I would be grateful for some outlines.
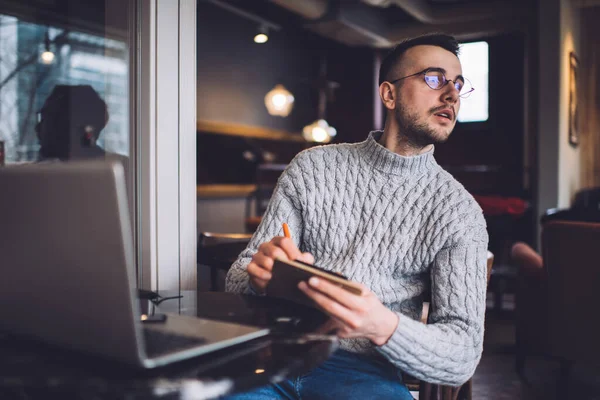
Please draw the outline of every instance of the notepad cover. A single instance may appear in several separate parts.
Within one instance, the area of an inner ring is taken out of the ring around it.
[[[282,298],[296,302],[307,306],[316,307],[315,303],[298,288],[298,283],[302,281],[307,282],[311,276],[315,276],[325,279],[355,294],[361,295],[361,288],[341,275],[330,272],[318,267],[314,267],[307,264],[296,261],[285,261],[276,259],[272,271],[272,277],[266,288],[266,292],[267,296]]]

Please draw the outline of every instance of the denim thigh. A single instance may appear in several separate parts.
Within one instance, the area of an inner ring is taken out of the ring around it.
[[[298,389],[302,399],[381,399],[414,400],[409,390],[404,384],[398,370],[388,363],[343,350],[338,350],[324,363],[300,379]]]
[[[296,388],[297,378],[285,380],[277,384],[272,384],[265,386],[246,392],[224,397],[225,400],[273,400],[277,399],[294,400],[298,399]]]

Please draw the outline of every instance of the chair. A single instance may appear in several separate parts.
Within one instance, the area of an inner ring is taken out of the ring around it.
[[[600,222],[549,221],[544,226],[542,232],[542,267],[527,265],[517,258],[517,263],[521,262],[518,275],[516,334],[517,353],[516,362],[517,371],[522,374],[524,369],[526,355],[543,355],[557,358],[561,363],[561,378],[558,382],[560,392],[566,392],[570,367],[575,362],[597,364],[600,353],[600,326],[591,321],[598,313],[600,306],[600,299],[594,294],[600,283],[600,271],[598,259],[600,255]]]
[[[219,271],[227,272],[240,253],[245,249],[253,234],[239,233],[224,233],[202,232],[199,236],[197,251],[197,259],[198,269],[202,265],[208,266],[210,270],[210,291],[216,291],[219,289],[218,280]]]
[[[416,385],[412,383],[413,388],[418,385],[419,396],[419,400],[470,400],[472,397],[472,379],[469,379],[466,383],[459,387],[454,387],[441,385],[437,385],[426,382],[417,382]],[[487,257],[487,281],[489,282],[494,260],[494,254],[488,250]],[[423,311],[421,319],[422,322],[427,323],[429,318],[430,302],[424,302]]]
[[[255,232],[262,219],[262,216],[266,210],[271,197],[275,188],[278,178],[288,165],[286,164],[261,164],[257,167],[256,176],[256,189],[247,197],[245,209],[245,226],[246,232],[250,233]]]

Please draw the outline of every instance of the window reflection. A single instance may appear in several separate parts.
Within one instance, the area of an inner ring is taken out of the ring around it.
[[[97,157],[105,154],[130,155],[128,109],[128,48],[126,42],[87,33],[24,21],[12,16],[0,14],[0,141],[4,142],[5,164],[34,162],[42,160]]]

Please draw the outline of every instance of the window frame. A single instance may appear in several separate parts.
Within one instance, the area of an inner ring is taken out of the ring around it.
[[[138,286],[153,290],[183,290],[196,288],[196,247],[197,243],[196,222],[196,0],[135,0],[136,4],[136,15],[138,19],[136,58],[136,79],[134,91],[136,96],[136,131],[137,210],[136,214],[138,277]]]

